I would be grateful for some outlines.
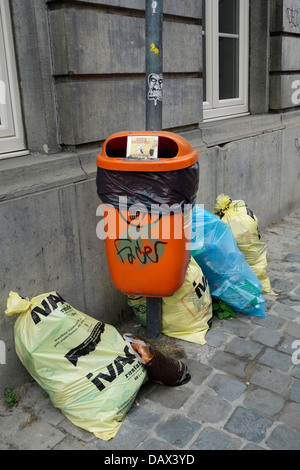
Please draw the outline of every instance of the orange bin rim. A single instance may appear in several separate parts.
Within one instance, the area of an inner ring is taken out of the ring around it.
[[[105,141],[101,150],[97,157],[97,166],[106,170],[123,171],[141,171],[145,172],[149,171],[170,171],[182,169],[192,166],[198,161],[198,153],[191,145],[188,141],[179,135],[168,131],[122,131],[112,135]],[[124,149],[124,142],[127,142],[127,136],[157,136],[163,141],[172,141],[173,145],[176,149],[176,154],[171,156],[160,156],[155,159],[129,159],[126,155],[126,145]],[[111,156],[107,155],[107,150],[111,145],[115,145],[114,150],[117,155]],[[118,156],[118,144],[120,144],[120,156]]]

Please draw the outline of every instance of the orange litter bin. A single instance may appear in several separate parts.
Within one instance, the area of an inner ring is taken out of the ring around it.
[[[97,158],[97,192],[103,204],[100,212],[102,216],[100,238],[105,239],[108,265],[112,280],[116,288],[125,294],[153,297],[163,297],[172,295],[183,283],[190,257],[189,243],[191,234],[192,208],[195,203],[199,180],[198,154],[187,140],[174,133],[161,131],[128,132],[115,133],[106,140]]]

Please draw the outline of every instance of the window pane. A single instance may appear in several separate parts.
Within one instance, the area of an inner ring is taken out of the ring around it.
[[[11,112],[11,108],[8,84],[8,77],[6,63],[4,62],[6,58],[6,51],[4,47],[4,40],[2,24],[3,26],[3,19],[0,10],[0,137],[12,135],[13,121],[13,117]]]
[[[235,34],[239,34],[239,0],[219,0],[219,33]]]
[[[0,159],[6,158],[13,153],[15,157],[17,152],[20,154],[26,154],[24,136],[22,122],[22,116],[20,103],[19,86],[16,66],[11,23],[10,4],[9,0],[0,0]]]
[[[248,37],[249,17],[249,0],[202,0],[203,12],[206,16],[202,21],[202,26],[205,26],[205,31],[202,27],[203,51],[203,98],[205,102],[203,108],[204,120],[226,117],[248,112],[248,55],[249,41]]]
[[[220,37],[219,40],[219,100],[227,99],[236,98],[239,96],[239,42],[236,38]]]
[[[5,83],[1,78],[1,67],[0,69],[0,126],[3,125],[3,111],[5,104],[6,99],[5,98]]]
[[[204,34],[202,37],[202,42],[203,60],[203,101],[206,101],[206,39]]]
[[[4,80],[2,80],[1,75],[1,67],[0,69],[0,126],[2,125],[3,127],[4,123],[4,117],[6,101],[6,86]]]
[[[206,10],[205,6],[206,0],[202,0],[202,33],[203,31],[202,38],[202,48],[203,68],[203,100],[205,103],[206,99],[206,39],[205,32],[206,14]]]

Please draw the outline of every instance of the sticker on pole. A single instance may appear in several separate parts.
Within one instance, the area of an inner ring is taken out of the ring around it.
[[[147,96],[148,100],[154,100],[154,105],[156,106],[157,105],[157,101],[162,101],[163,99],[163,74],[150,73],[148,76],[148,87],[149,87]]]

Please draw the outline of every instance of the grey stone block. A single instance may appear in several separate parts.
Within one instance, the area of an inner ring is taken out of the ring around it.
[[[237,358],[231,354],[220,351],[217,351],[211,359],[210,363],[213,367],[226,373],[230,374],[239,378],[245,378],[246,376],[245,368],[247,363],[241,359]]]
[[[291,306],[286,305],[282,304],[279,304],[274,307],[274,311],[278,313],[281,316],[287,319],[288,320],[297,320],[299,317],[299,312],[296,310]]]
[[[80,9],[58,9],[50,12],[50,20],[54,70],[54,75],[128,73],[145,73],[145,62],[143,58],[145,54],[145,44],[144,22],[142,18],[132,16],[109,14],[102,11],[97,11]]]
[[[300,365],[298,364],[294,366],[291,372],[291,376],[296,378],[299,379],[300,379]]]
[[[54,75],[85,74],[145,73],[145,19],[140,17],[112,14],[101,11],[68,9],[50,10],[50,21],[52,36],[54,71]],[[187,24],[167,21],[164,25],[164,34],[163,69],[164,73],[171,72],[194,72],[201,71],[200,55],[198,50],[201,45],[201,30],[198,24]]]
[[[284,321],[284,320],[271,314],[267,314],[269,315],[266,317],[254,317],[252,321],[254,321],[252,322],[268,329],[274,330],[278,330]]]
[[[291,427],[285,425],[279,424],[271,433],[266,442],[270,449],[275,450],[300,450],[300,433],[294,429],[290,428]]]
[[[291,358],[287,355],[283,353],[277,351],[270,348],[267,348],[260,358],[259,357],[258,361],[260,364],[264,364],[269,366],[274,367],[284,372],[288,372],[292,364],[292,362]]]
[[[224,350],[235,355],[244,358],[242,359],[247,359],[252,360],[261,352],[262,348],[263,347],[251,341],[245,339],[239,338],[235,338],[227,345],[226,345]]]
[[[254,326],[241,321],[238,319],[232,319],[228,321],[224,321],[220,329],[220,331],[224,331],[224,332],[233,334],[241,338],[247,338],[253,330],[256,327]]]
[[[74,307],[80,309],[84,308],[84,299],[78,294],[81,290],[82,284],[82,278],[80,270],[80,255],[76,207],[74,196],[74,187],[70,185],[59,189],[38,193],[33,196],[20,198],[1,204],[0,211],[0,217],[3,222],[0,225],[0,236],[5,245],[2,250],[2,268],[6,273],[2,289],[8,293],[12,290],[26,297],[30,298],[45,292],[56,290],[71,304],[75,302]],[[24,253],[26,260],[26,277],[20,269],[20,260],[24,258]],[[15,220],[17,225],[4,223],[5,220]]]
[[[277,110],[294,107],[296,104],[292,102],[295,99],[300,97],[296,95],[293,99],[293,94],[297,91],[291,87],[294,82],[300,80],[300,74],[287,74],[281,75],[272,75],[270,78],[270,110]]]
[[[202,95],[202,79],[189,76],[184,77],[184,73],[176,78],[165,78],[164,81],[163,116],[162,117],[164,129],[197,124],[202,122],[203,116],[203,111],[201,102],[198,98]]]
[[[147,404],[135,405],[135,403],[125,417],[125,421],[134,426],[140,427],[145,426],[150,430],[154,426],[155,426],[161,417],[161,415],[156,412],[154,412],[145,405]]]
[[[95,142],[106,139],[109,135],[120,130],[142,130],[145,126],[145,118],[144,114],[145,104],[145,80],[135,80],[129,79],[125,81],[121,80],[116,80],[67,83],[57,83],[56,88],[58,103],[58,115],[60,123],[61,137],[61,143],[68,145],[76,145],[82,143]],[[134,114],[127,111],[134,102],[135,110]],[[84,101],[80,98],[85,95]]]
[[[296,34],[300,34],[300,0],[293,0],[292,5],[289,0],[273,0],[272,10],[271,27],[271,32],[286,32]]]
[[[294,294],[284,294],[280,296],[277,299],[278,302],[284,304],[297,307],[299,306],[299,296],[298,296]]]
[[[258,370],[253,374],[250,380],[251,383],[275,392],[281,394],[286,390],[291,383],[291,378],[287,375],[284,374],[278,370],[260,366]]]
[[[295,294],[300,297],[300,289],[299,287],[296,291],[295,289]]]
[[[111,134],[123,130],[132,130],[139,131],[145,129],[145,101],[146,87],[145,80],[141,78],[129,78],[120,80],[113,79],[103,80],[94,79],[90,81],[72,82],[61,82],[56,85],[58,101],[58,111],[61,135],[61,143],[67,145],[76,145],[104,140]],[[202,120],[202,109],[198,97],[201,91],[202,79],[181,76],[177,78],[165,78],[163,87],[164,91],[163,122],[163,128],[170,128],[198,123]],[[134,106],[134,112],[127,112]],[[83,95],[85,99],[81,100]]]
[[[281,337],[282,337],[282,334],[276,331],[268,329],[269,328],[260,327],[262,328],[258,328],[252,333],[251,337],[253,340],[258,342],[264,345],[272,347],[276,346],[279,342]]]
[[[270,2],[265,0],[252,0],[251,7],[249,13],[249,21],[251,25],[249,39],[249,48],[251,52],[251,65],[249,68],[249,110],[251,114],[255,114],[257,115],[267,113],[269,108],[269,76],[268,72],[270,48],[269,42],[270,38],[269,27]],[[262,49],[261,44],[265,44]]]
[[[168,21],[164,23],[163,38],[163,73],[174,72],[191,72],[193,73],[202,71],[202,40],[201,29],[199,25],[188,24],[177,22]]]
[[[277,291],[282,291],[289,292],[294,289],[297,284],[295,281],[286,279],[272,279],[272,287]]]
[[[273,420],[255,412],[241,407],[237,407],[234,411],[225,425],[224,429],[252,442],[257,443],[261,442],[265,435],[269,427],[273,424]]]
[[[118,431],[116,435],[112,440],[106,441],[99,439],[95,440],[95,446],[97,450],[134,450],[145,440],[150,436],[147,431],[143,429],[142,433],[135,432],[134,428],[130,426],[124,421]]]
[[[198,420],[201,422],[217,423],[225,419],[231,410],[231,405],[227,402],[217,397],[212,396],[207,394],[201,394],[194,402],[189,409],[187,416],[192,419]]]
[[[200,424],[185,417],[181,415],[172,415],[163,423],[159,423],[155,429],[157,436],[165,440],[171,444],[177,447],[182,448],[186,446],[199,430],[202,426]]]
[[[45,420],[49,424],[56,426],[60,423],[66,419],[59,408],[55,408],[48,394],[39,384],[34,381],[25,384],[18,389],[19,403],[23,410],[27,410],[29,412],[34,416],[39,416],[40,419]]]
[[[204,149],[195,144],[196,149],[199,153],[199,164],[201,169],[199,177],[199,188],[197,196],[197,204],[203,204],[206,209],[210,210],[214,207],[215,199],[215,195],[204,188],[209,187],[215,187],[215,171],[218,153],[216,148],[202,150]],[[210,330],[207,334],[207,341],[210,341]],[[214,338],[216,336],[212,333]]]
[[[226,145],[219,150],[219,157],[216,168],[217,182],[217,194],[230,194],[232,198],[240,199],[240,194],[247,195],[246,200],[251,201],[251,208],[255,213],[261,223],[266,223],[270,218],[270,208],[274,205],[281,204],[278,191],[274,192],[274,186],[273,182],[277,174],[281,174],[282,160],[279,156],[282,148],[282,133],[275,131],[263,133],[263,125],[260,118],[255,125],[262,125],[261,130],[262,134],[258,135],[253,139],[242,139],[238,142],[232,142]],[[255,326],[246,324],[241,332],[236,328],[236,335],[246,337],[252,332],[251,330]],[[268,177],[266,177],[266,172],[261,169],[265,167],[268,158],[272,158],[272,165],[268,167]],[[258,193],[265,204],[254,203]],[[235,324],[237,320],[227,322],[225,332],[230,326]],[[259,169],[254,176],[253,169],[254,167]],[[235,189],[235,185],[238,180],[239,190]],[[268,153],[271,148],[273,149],[272,156]],[[274,122],[275,129],[279,123]],[[226,141],[224,142],[229,142],[229,134]],[[237,123],[237,130],[239,130],[239,124]],[[261,155],[265,155],[261,161]],[[253,162],[249,167],[249,161]],[[250,126],[251,120],[247,122]]]
[[[74,451],[85,450],[92,450],[90,446],[89,448],[85,443],[78,439],[70,436],[66,436],[63,440],[56,445],[54,446],[53,450],[64,450],[69,451],[76,450]]]
[[[297,338],[290,336],[284,336],[279,346],[278,345],[278,350],[282,352],[287,354],[292,355],[295,350],[295,347],[292,346],[298,341]]]
[[[0,194],[1,202],[7,201],[11,199],[37,193],[38,192],[52,189],[79,181],[87,180],[87,176],[81,166],[80,161],[77,154],[72,153],[68,153],[41,157],[34,155],[30,155],[23,157],[4,160],[1,161],[0,184]]]
[[[249,443],[250,444],[248,444],[241,450],[251,450],[249,451],[253,450],[255,451],[260,450],[264,450],[266,449],[258,445]]]
[[[284,422],[288,425],[299,430],[300,430],[300,403],[288,403],[285,408],[280,418]]]
[[[164,12],[167,13],[182,16],[187,16],[197,18],[202,18],[202,0],[187,0],[184,4],[179,0],[164,0]]]
[[[219,430],[207,427],[199,433],[199,435],[193,443],[190,448],[197,450],[237,450],[241,448],[241,441],[230,436]]]
[[[290,392],[290,400],[294,401],[295,402],[300,403],[300,381],[298,380],[297,379],[291,387]]]
[[[189,371],[191,375],[191,381],[192,383],[197,385],[201,385],[206,378],[210,375],[213,370],[210,366],[203,364],[199,361],[192,360],[189,360],[185,361],[188,367]]]
[[[180,0],[164,0],[164,13],[195,18],[201,18],[202,15],[201,0],[185,0],[184,6]],[[139,0],[91,0],[89,3],[100,7],[105,6],[118,7],[130,9],[141,10],[145,10],[145,4]],[[86,0],[75,0],[74,4],[75,3],[86,5]],[[47,0],[49,4],[54,0]]]
[[[244,400],[244,405],[247,407],[271,417],[272,417],[281,411],[285,405],[285,402],[282,397],[271,392],[263,389],[256,389],[251,391],[250,391]]]
[[[170,387],[156,385],[153,389],[151,389],[145,397],[155,403],[168,408],[169,409],[180,409],[185,403],[188,399],[193,393],[192,389],[188,388],[188,386]]]
[[[8,423],[5,430],[5,436],[0,440],[7,445],[13,445],[15,449],[22,450],[50,450],[61,441],[64,439],[65,435],[57,429],[44,421],[39,421],[31,422],[30,418],[27,422],[27,416],[24,414],[24,421],[20,420],[17,428],[13,429]],[[2,425],[4,425],[3,418],[2,419]]]
[[[242,382],[231,377],[224,375],[216,373],[209,382],[208,385],[214,389],[220,397],[230,402],[234,401],[242,395],[247,388],[247,386]]]
[[[295,71],[299,70],[299,65],[300,53],[299,51],[300,37],[288,36],[276,36],[271,38],[271,44],[270,71],[282,71],[286,72],[291,71]]]
[[[229,120],[224,120],[224,121],[216,134],[215,123],[210,122],[206,122],[201,125],[202,137],[207,146],[208,147],[212,147],[222,143],[227,143],[235,141],[237,139],[244,139],[251,136],[259,136],[265,129],[266,133],[268,129],[274,131],[284,128],[280,119],[276,116],[268,114],[261,114],[263,115],[248,116],[242,119],[238,118],[234,118]],[[232,194],[232,188],[230,192]],[[252,155],[254,155],[253,151]]]
[[[93,433],[86,430],[72,423],[69,419],[65,418],[62,422],[59,423],[59,428],[66,433],[67,433],[73,437],[74,437],[85,442],[89,442],[96,438],[95,437]]]
[[[152,438],[150,438],[148,439],[137,447],[137,449],[138,451],[143,450],[165,450],[163,451],[169,450],[173,450],[176,448],[172,446],[164,441]]]
[[[216,348],[221,346],[227,342],[229,337],[229,335],[227,335],[220,331],[216,329],[212,329],[208,331],[205,338],[208,345]]]
[[[298,251],[293,253],[289,253],[284,257],[284,261],[287,262],[296,263],[300,263],[300,256]]]

